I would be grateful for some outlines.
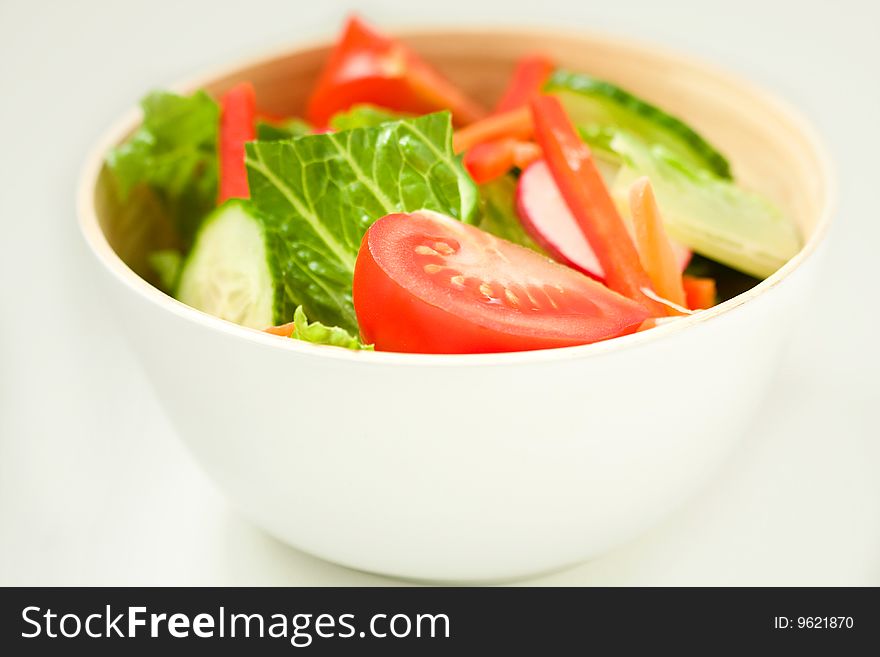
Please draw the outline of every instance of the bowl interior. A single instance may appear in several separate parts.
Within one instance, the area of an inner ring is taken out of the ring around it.
[[[563,66],[613,81],[686,120],[720,148],[731,161],[736,178],[746,186],[768,195],[798,222],[809,252],[816,245],[818,230],[827,220],[830,193],[827,163],[809,127],[786,107],[748,84],[692,59],[652,47],[611,38],[529,30],[455,30],[408,31],[400,36],[416,50],[470,94],[490,106],[500,94],[518,57],[528,52],[543,52]],[[299,115],[328,52],[327,44],[302,47],[227,68],[225,72],[180,86],[185,91],[201,87],[216,95],[239,81],[249,80],[254,84],[261,110],[276,115]],[[94,184],[95,215],[110,246],[133,271],[149,281],[154,276],[145,259],[150,251],[174,245],[174,233],[158,213],[140,211],[137,216],[117,201],[109,176],[102,169]],[[138,124],[134,113],[109,136],[106,146],[122,141]]]

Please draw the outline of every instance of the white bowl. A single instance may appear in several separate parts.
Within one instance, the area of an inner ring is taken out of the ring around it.
[[[109,298],[173,423],[199,463],[239,510],[267,532],[302,550],[351,567],[409,578],[464,581],[511,579],[582,561],[625,541],[659,521],[704,483],[745,430],[765,395],[777,358],[817,275],[818,251],[831,217],[832,180],[826,157],[808,125],[788,108],[740,80],[698,62],[659,49],[608,38],[533,30],[411,31],[402,36],[476,96],[494,99],[518,54],[541,49],[563,65],[617,81],[691,121],[729,155],[739,180],[768,194],[797,219],[807,241],[803,250],[779,271],[753,289],[710,310],[656,329],[598,344],[547,351],[486,355],[416,355],[354,352],[281,339],[207,316],[166,296],[134,272],[144,270],[143,256],[158,237],[133,228],[108,199],[102,156],[136,127],[139,117],[133,110],[98,144],[84,168],[78,201],[81,230],[100,263]],[[234,66],[181,88],[205,87],[217,93],[240,79],[252,79],[264,109],[279,113],[299,110],[327,49],[317,44]]]

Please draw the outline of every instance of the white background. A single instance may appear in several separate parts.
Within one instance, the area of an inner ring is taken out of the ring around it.
[[[533,581],[545,584],[880,584],[880,351],[877,347],[880,255],[880,12],[874,0],[772,2],[768,0],[700,1],[493,2],[438,0],[428,3],[377,1],[372,3],[186,0],[42,2],[1,0],[0,5],[0,501],[0,584],[373,584],[391,581],[327,564],[275,542],[233,514],[184,452],[94,285],[96,270],[75,227],[74,190],[78,167],[90,145],[111,121],[147,91],[238,57],[335,30],[349,7],[382,24],[497,22],[576,26],[643,38],[694,53],[747,76],[799,106],[820,128],[838,165],[841,191],[839,213],[824,277],[809,314],[787,352],[773,392],[743,444],[709,489],[668,521],[639,540],[591,563]]]

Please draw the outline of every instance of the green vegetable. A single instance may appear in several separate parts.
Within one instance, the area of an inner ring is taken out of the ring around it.
[[[648,146],[638,139],[620,130],[607,145],[624,162],[611,186],[611,193],[622,212],[628,216],[628,193],[630,185],[642,175],[651,179],[669,235],[698,253],[757,278],[767,278],[799,251],[801,242],[797,227],[768,200],[759,194],[741,189],[730,181],[719,178],[703,170],[694,170],[679,160],[663,146]]]
[[[200,91],[188,97],[166,92],[152,92],[141,101],[144,118],[141,126],[128,141],[111,151],[107,157],[107,164],[116,181],[122,202],[128,201],[134,187],[144,185],[151,189],[164,211],[173,222],[184,244],[189,244],[201,221],[215,206],[217,194],[217,142],[219,111],[218,105],[205,93]]]
[[[276,288],[281,282],[280,272],[269,251],[265,218],[258,213],[248,201],[230,199],[205,220],[197,235],[192,249],[183,266],[177,290],[177,297],[181,302],[215,316],[249,327],[263,329],[279,322],[275,313]]]
[[[448,111],[339,133],[304,136],[294,140],[250,143],[246,148],[252,201],[266,219],[267,248],[283,278],[276,292],[275,317],[291,317],[296,307],[302,305],[308,315],[328,325],[340,326],[353,333],[358,329],[351,296],[354,263],[364,233],[375,220],[389,213],[431,209],[471,223],[475,221],[478,202],[477,189],[451,149],[452,126]]]
[[[154,251],[148,255],[148,262],[159,278],[159,283],[162,289],[169,293],[174,293],[180,273],[183,259],[180,251],[176,249],[162,249],[164,250]]]
[[[516,207],[516,181],[512,176],[507,175],[480,186],[480,191],[483,203],[481,218],[478,225],[482,229],[501,238],[544,254],[543,249],[528,235],[519,217]]]
[[[287,139],[311,134],[312,128],[310,124],[302,119],[293,118],[279,123],[274,123],[266,121],[258,121],[256,128],[257,139],[264,141],[271,141]]]
[[[545,85],[545,91],[558,95],[573,122],[580,126],[608,126],[626,131],[652,145],[662,145],[679,161],[692,170],[706,169],[721,178],[730,179],[731,174],[728,162],[714,147],[681,120],[612,84],[587,75],[557,69]]]
[[[356,104],[347,110],[335,114],[329,121],[329,127],[336,131],[341,131],[364,127],[374,127],[390,121],[394,121],[407,117],[407,115],[369,104]]]
[[[337,327],[329,327],[317,322],[309,322],[303,309],[300,305],[294,312],[294,330],[291,337],[299,340],[319,344],[330,345],[355,350],[373,350],[373,345],[365,345],[357,338],[344,329]]]

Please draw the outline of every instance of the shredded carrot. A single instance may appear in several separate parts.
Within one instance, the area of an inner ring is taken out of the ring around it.
[[[693,310],[706,309],[715,305],[716,297],[716,283],[714,279],[708,278],[689,276],[683,276],[682,281],[687,303],[687,307]]]
[[[291,322],[277,326],[269,327],[263,331],[270,334],[277,335],[283,337],[291,337],[293,333],[294,329],[294,322]]]
[[[631,185],[629,200],[635,231],[636,243],[640,261],[647,272],[655,292],[660,296],[680,306],[685,306],[686,300],[679,264],[666,233],[650,180],[643,177]]]
[[[531,138],[533,133],[533,121],[528,107],[523,106],[512,111],[493,115],[475,122],[457,131],[453,137],[453,147],[456,153],[466,152],[476,145],[505,138],[512,138],[522,140],[527,140]]]

